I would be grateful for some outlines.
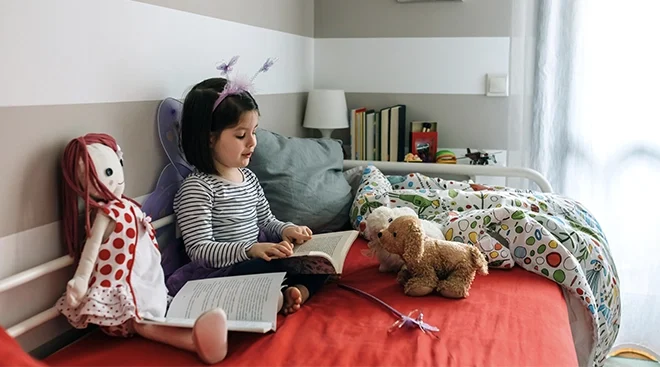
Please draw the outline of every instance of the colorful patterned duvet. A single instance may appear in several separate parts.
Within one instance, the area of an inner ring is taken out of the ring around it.
[[[405,176],[384,176],[374,165],[365,168],[360,186],[351,210],[351,221],[354,228],[364,232],[365,220],[373,209],[382,205],[411,207],[423,218],[437,222],[442,226],[446,239],[476,245],[488,257],[490,267],[506,269],[516,265],[553,281],[562,286],[574,318],[571,325],[580,364],[602,365],[618,333],[620,314],[620,302],[618,280],[615,264],[612,260],[607,241],[598,223],[588,210],[575,201],[558,195],[496,187],[486,189],[469,183],[430,178],[420,174],[412,174]]]

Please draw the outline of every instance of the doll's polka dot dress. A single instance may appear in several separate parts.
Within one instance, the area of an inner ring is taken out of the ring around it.
[[[94,269],[90,277],[88,290],[78,307],[72,307],[68,304],[65,293],[58,301],[56,307],[69,321],[71,325],[77,328],[85,328],[88,323],[99,325],[107,334],[127,336],[133,333],[129,320],[139,317],[164,317],[167,305],[167,294],[158,246],[152,225],[145,219],[145,215],[138,206],[126,199],[111,202],[99,212],[104,214],[115,222],[114,230],[100,246]]]

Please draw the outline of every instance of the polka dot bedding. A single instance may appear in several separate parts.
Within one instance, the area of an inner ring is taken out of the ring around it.
[[[576,201],[559,195],[499,187],[486,188],[471,182],[450,181],[414,173],[403,176],[386,176],[373,165],[365,167],[350,213],[352,226],[364,236],[366,220],[372,210],[380,206],[413,208],[421,218],[434,221],[442,225],[445,239],[477,246],[488,259],[490,268],[508,269],[516,265],[558,283],[574,299],[569,305],[586,311],[591,319],[586,326],[593,337],[593,349],[582,352],[592,357],[596,365],[602,364],[618,333],[620,316],[620,300],[616,267],[611,257],[607,241],[598,223],[585,207]]]

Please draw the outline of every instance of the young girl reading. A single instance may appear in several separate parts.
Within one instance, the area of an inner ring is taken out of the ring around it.
[[[181,143],[183,152],[187,160],[195,169],[183,182],[174,199],[174,210],[187,254],[194,261],[200,261],[211,267],[230,267],[226,275],[240,275],[286,271],[279,262],[273,260],[290,256],[293,250],[293,244],[300,244],[310,239],[312,234],[309,228],[279,221],[273,215],[255,174],[246,168],[257,144],[255,133],[260,115],[257,103],[249,91],[253,78],[246,82],[216,78],[207,79],[194,86],[184,100],[181,122]],[[287,273],[282,312],[286,314],[294,312],[322,286],[327,277],[323,275],[301,275]],[[264,231],[268,238],[278,238],[280,242],[258,242],[260,230]],[[218,68],[227,74],[236,62],[235,58]],[[267,70],[273,64],[268,61],[257,73]]]

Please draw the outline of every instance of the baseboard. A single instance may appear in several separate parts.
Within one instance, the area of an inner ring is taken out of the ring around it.
[[[61,349],[77,341],[98,328],[95,326],[91,326],[85,329],[77,329],[73,328],[61,334],[57,337],[51,340],[28,352],[35,359],[41,360],[51,355]]]

